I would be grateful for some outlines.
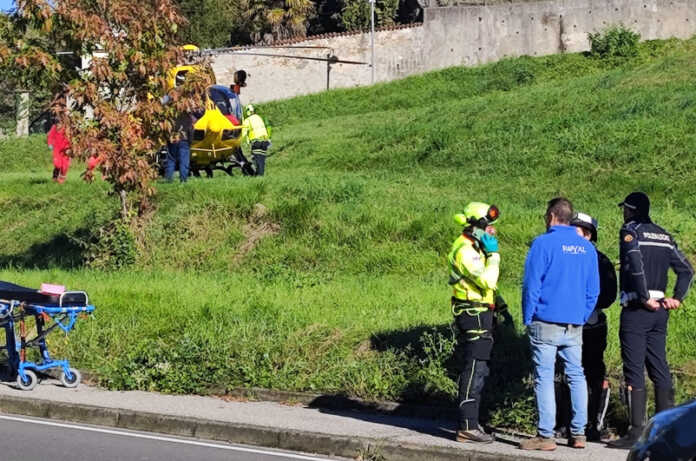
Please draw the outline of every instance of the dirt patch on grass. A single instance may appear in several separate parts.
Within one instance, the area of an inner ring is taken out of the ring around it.
[[[248,222],[244,227],[243,232],[245,239],[239,247],[237,252],[233,258],[232,263],[237,264],[256,247],[260,240],[267,236],[277,234],[281,228],[278,224],[268,221],[268,210],[264,205],[257,203],[254,208]]]

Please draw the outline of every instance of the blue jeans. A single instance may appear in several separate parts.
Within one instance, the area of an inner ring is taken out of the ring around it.
[[[190,154],[189,140],[182,140],[178,142],[168,144],[168,152],[165,173],[165,179],[169,181],[173,179],[174,172],[177,164],[179,165],[179,174],[181,182],[186,182],[189,174]]]
[[[533,321],[528,327],[528,331],[533,360],[535,365],[535,390],[539,417],[538,434],[544,437],[553,437],[556,417],[556,409],[554,379],[556,354],[560,356],[564,363],[565,373],[569,381],[571,399],[572,417],[570,426],[571,434],[576,435],[584,435],[587,422],[587,386],[582,365],[582,338],[583,326],[566,326],[538,321]]]

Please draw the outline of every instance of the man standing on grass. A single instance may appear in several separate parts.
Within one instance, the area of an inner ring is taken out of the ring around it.
[[[183,113],[176,119],[174,139],[168,144],[167,155],[167,160],[165,170],[165,179],[169,182],[173,181],[173,177],[177,164],[179,167],[179,177],[181,183],[186,183],[189,175],[190,157],[190,143],[192,138],[194,121],[192,115],[187,113]]]
[[[570,200],[559,197],[549,201],[545,217],[547,232],[534,240],[528,253],[525,266],[522,299],[523,323],[527,326],[535,369],[535,389],[539,417],[537,437],[520,442],[520,448],[524,450],[555,450],[554,430],[556,417],[554,377],[556,354],[563,360],[570,387],[572,412],[569,445],[574,448],[584,448],[586,443],[585,428],[587,421],[587,386],[582,365],[582,340],[583,326],[594,310],[599,293],[599,275],[597,254],[592,243],[579,236],[570,223],[574,213]]]
[[[262,117],[255,113],[255,109],[253,105],[249,104],[246,108],[246,117],[243,123],[243,136],[250,145],[252,155],[252,159],[255,163],[257,176],[264,176],[265,172],[265,163],[268,151],[271,145],[270,138],[270,129]]]
[[[609,401],[609,383],[606,378],[606,366],[604,360],[604,353],[606,349],[608,329],[606,316],[603,310],[608,308],[616,301],[617,291],[617,279],[614,265],[609,258],[596,248],[598,233],[598,221],[588,214],[578,212],[572,220],[570,224],[575,227],[579,235],[594,244],[597,252],[599,272],[600,292],[595,309],[587,321],[583,328],[582,362],[588,388],[588,425],[586,431],[588,441],[599,441]],[[570,402],[567,396],[567,387],[564,386],[557,403],[559,416],[558,426],[563,429],[569,429],[570,417]]]
[[[694,274],[692,267],[670,234],[652,221],[649,214],[650,204],[648,196],[641,192],[632,192],[618,205],[623,208],[624,224],[620,232],[620,283],[622,308],[620,330],[621,351],[631,425],[627,436],[608,444],[614,448],[630,448],[638,439],[645,425],[646,407],[646,390],[644,372],[647,365],[648,374],[654,385],[656,413],[674,406],[674,393],[672,379],[666,357],[666,340],[669,311],[679,308],[691,285]],[[673,297],[666,297],[669,268],[677,274]]]
[[[451,303],[457,337],[457,345],[455,351],[455,358],[463,368],[458,380],[459,426],[456,436],[458,442],[492,443],[495,437],[484,432],[479,423],[479,410],[482,390],[489,372],[488,364],[493,346],[493,317],[496,304],[502,309],[504,304],[496,295],[497,284],[499,276],[500,255],[493,225],[500,215],[496,206],[473,201],[466,206],[463,213],[455,215],[455,221],[464,227],[462,234],[456,239],[448,256],[450,268],[450,277],[449,284],[454,288]]]

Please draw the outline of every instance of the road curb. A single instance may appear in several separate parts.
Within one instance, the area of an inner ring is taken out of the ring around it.
[[[495,454],[479,452],[469,449],[406,444],[384,439],[342,436],[218,421],[129,410],[14,396],[0,396],[0,411],[5,413],[126,429],[235,443],[349,458],[414,461],[428,460],[435,461],[501,461],[516,460],[529,461],[541,459],[532,456]]]
[[[393,415],[398,416],[436,419],[443,418],[455,419],[458,415],[455,404],[447,405],[443,402],[433,405],[420,405],[402,402],[373,400],[366,400],[339,394],[327,394],[285,391],[259,388],[233,388],[221,393],[211,393],[212,396],[223,399],[230,398],[244,399],[285,403],[299,403],[312,408],[321,408],[335,410],[352,410]]]

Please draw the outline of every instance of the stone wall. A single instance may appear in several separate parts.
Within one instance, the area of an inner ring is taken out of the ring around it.
[[[547,1],[425,8],[423,25],[376,32],[375,38],[376,62],[376,81],[381,82],[452,66],[472,66],[512,56],[528,55],[535,56],[565,52],[577,52],[589,49],[588,33],[599,31],[610,25],[621,23],[640,33],[643,39],[687,38],[696,34],[696,0],[552,0]],[[350,64],[335,64],[331,66],[327,84],[327,63],[317,61],[259,56],[250,53],[307,56],[325,58],[330,52],[343,60],[370,63],[370,34],[359,33],[311,39],[291,44],[292,48],[262,48],[242,50],[245,54],[231,54],[216,56],[213,66],[219,83],[230,84],[235,70],[244,68],[251,76],[242,96],[244,102],[260,102],[322,91],[328,88],[344,88],[371,84],[370,65]]]
[[[462,65],[469,66],[494,61],[510,56],[528,55],[533,56],[565,52],[576,52],[589,50],[588,33],[599,31],[610,25],[621,23],[642,35],[642,39],[688,38],[696,33],[696,0],[556,0],[549,1],[478,6],[438,7],[426,8],[424,18],[424,29],[428,70]]]
[[[271,48],[252,48],[241,50],[237,53],[219,55],[214,59],[213,66],[218,82],[222,84],[232,84],[234,71],[244,69],[250,74],[247,87],[242,90],[242,98],[245,103],[267,101],[323,91],[329,88],[346,88],[371,84],[370,51],[370,34],[359,33],[314,39],[293,43],[287,47]],[[389,81],[425,71],[423,28],[416,26],[375,32],[375,81]],[[332,64],[328,73],[326,62],[280,57],[259,56],[267,55],[303,56],[307,57],[326,58],[330,53],[342,60],[360,62],[365,64]]]

